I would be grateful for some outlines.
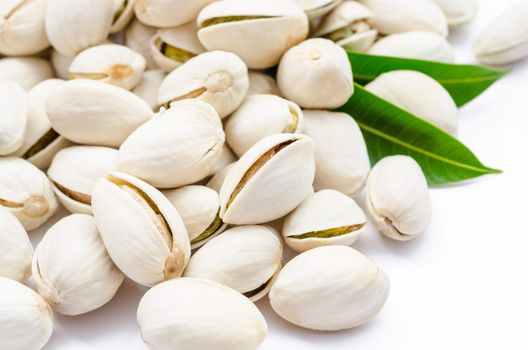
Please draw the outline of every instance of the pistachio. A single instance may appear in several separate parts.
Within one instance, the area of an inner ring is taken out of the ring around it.
[[[445,14],[447,18],[449,26],[455,28],[463,26],[467,24],[472,21],[475,17],[478,9],[479,1],[477,0],[433,0],[442,10]]]
[[[0,208],[0,276],[12,279],[22,283],[26,282],[31,274],[31,263],[33,252],[32,245],[24,228],[15,216],[3,208]]]
[[[157,29],[152,27],[146,26],[136,19],[134,19],[129,26],[125,29],[124,34],[124,41],[126,46],[139,53],[144,57],[147,63],[147,69],[151,70],[159,68],[158,67],[151,54],[151,50],[150,46],[151,38],[157,33]]]
[[[58,78],[66,80],[69,79],[69,67],[75,56],[67,56],[62,54],[55,49],[51,49],[50,60],[54,70],[55,74]]]
[[[53,72],[50,64],[45,59],[34,57],[6,57],[0,59],[0,81],[9,81],[17,83],[27,91],[40,82],[53,77]]]
[[[7,82],[0,82],[0,114],[3,116],[0,119],[0,156],[8,155],[14,152],[22,146],[25,136],[28,117],[27,98],[26,92],[16,83],[5,81]]]
[[[195,19],[202,8],[215,0],[173,0],[169,1],[163,0],[136,0],[134,9],[137,19],[146,25],[163,28],[173,27],[187,23]]]
[[[117,33],[124,29],[134,17],[134,8],[135,0],[113,0],[114,4],[114,13],[112,25],[110,32],[113,33]]]
[[[249,96],[251,95],[264,94],[280,96],[280,92],[278,88],[277,84],[274,78],[264,73],[257,71],[249,71],[248,77],[249,79],[249,87],[247,95]]]

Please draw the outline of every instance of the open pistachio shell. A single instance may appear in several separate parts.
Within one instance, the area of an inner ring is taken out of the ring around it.
[[[126,46],[139,53],[144,57],[147,63],[147,69],[151,69],[150,70],[159,68],[153,59],[151,54],[150,45],[150,41],[152,37],[156,34],[157,30],[156,28],[145,25],[136,19],[134,19],[129,26],[125,29],[124,34],[124,41]]]
[[[96,223],[104,243],[113,261],[126,276],[138,283],[147,286],[153,286],[163,281],[181,276],[190,256],[190,245],[188,235],[183,222],[175,208],[163,194],[150,185],[132,176],[117,171],[97,181],[92,193],[92,207]]]
[[[134,17],[134,10],[135,0],[113,0],[114,4],[114,15],[111,29],[109,33],[117,33],[124,29],[130,22]]]
[[[26,232],[22,225],[14,215],[4,208],[0,208],[0,277],[4,277],[12,279],[22,283],[26,282],[31,275],[31,263],[33,252],[33,248]]]
[[[134,9],[137,18],[143,23],[150,26],[164,28],[173,27],[187,23],[195,19],[202,8],[215,0],[140,0],[136,0]]]
[[[57,208],[57,202],[52,190],[50,182],[44,173],[29,162],[19,158],[9,157],[0,158],[0,206],[8,210],[16,216],[27,231],[33,230],[48,220],[55,212]]]
[[[294,209],[311,193],[315,170],[315,144],[312,139],[304,135],[296,134],[276,134],[264,138],[248,150],[231,169],[223,183],[220,192],[221,211],[220,215],[225,222],[236,225],[265,223],[279,218],[286,215]]]
[[[0,82],[0,155],[8,155],[14,152],[22,146],[26,133],[26,128],[28,120],[28,116],[27,95],[23,88],[19,85],[13,82]]]
[[[33,57],[6,57],[1,59],[0,60],[0,81],[9,81],[17,83],[27,91],[40,82],[49,79],[53,78],[53,71],[49,62],[43,58]]]

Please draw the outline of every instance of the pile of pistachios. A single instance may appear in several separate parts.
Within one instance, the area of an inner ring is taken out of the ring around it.
[[[349,114],[333,111],[347,102],[354,93],[353,69],[345,50],[449,63],[456,62],[453,50],[446,38],[449,31],[470,23],[477,13],[478,0],[4,0],[0,5],[0,134],[0,350],[37,350],[44,347],[52,335],[54,313],[75,317],[105,306],[114,296],[126,278],[150,288],[136,307],[138,330],[149,349],[257,349],[268,334],[266,321],[254,302],[267,296],[274,312],[296,326],[318,331],[340,331],[368,323],[383,307],[389,294],[389,278],[375,263],[350,246],[360,238],[369,221],[390,240],[407,241],[422,235],[431,223],[432,209],[427,181],[418,163],[410,156],[392,155],[372,165],[360,127]],[[454,135],[458,132],[458,109],[451,95],[434,79],[416,71],[402,70],[384,73],[365,87],[368,91]],[[474,46],[476,57],[485,64],[502,65],[528,56],[528,0],[499,16],[480,36]],[[34,250],[27,235],[53,218],[54,223]],[[61,204],[71,215],[60,218],[54,215]],[[298,255],[286,263],[285,248]]]

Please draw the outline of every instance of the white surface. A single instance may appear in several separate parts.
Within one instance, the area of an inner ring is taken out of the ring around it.
[[[258,303],[269,324],[269,335],[262,349],[404,349],[408,350],[437,349],[528,349],[527,317],[528,311],[528,230],[524,220],[528,214],[525,201],[528,197],[527,177],[528,125],[528,60],[515,66],[513,72],[461,111],[460,139],[472,149],[486,165],[503,169],[504,175],[485,177],[472,183],[432,190],[434,216],[431,228],[423,237],[412,242],[400,243],[388,241],[370,227],[355,247],[374,259],[388,274],[392,282],[392,288],[387,305],[378,317],[367,325],[351,331],[325,334],[306,331],[290,325],[276,316],[270,308],[267,299]],[[135,319],[136,307],[144,289],[127,280],[121,288],[116,298],[100,310],[78,317],[56,316],[54,333],[46,350],[125,350],[146,349],[141,340]],[[470,27],[455,32],[449,37],[456,47],[458,62],[474,62],[469,48],[477,33],[500,11],[516,1],[482,0],[478,18]],[[41,234],[31,234],[34,244]]]

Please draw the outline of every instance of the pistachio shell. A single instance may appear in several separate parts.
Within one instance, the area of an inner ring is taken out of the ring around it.
[[[174,206],[180,215],[186,227],[192,249],[198,248],[214,237],[221,233],[225,229],[227,225],[223,223],[219,216],[220,206],[218,193],[210,188],[203,186],[193,185],[165,191],[163,193]]]
[[[421,169],[414,159],[406,156],[391,156],[383,159],[374,166],[367,181],[367,204],[369,213],[374,223],[379,230],[388,237],[396,240],[405,241],[415,238],[427,229],[431,221],[432,212],[427,183]]]
[[[277,84],[274,78],[264,73],[256,71],[249,71],[248,77],[249,79],[249,87],[247,95],[267,94],[272,95],[280,96],[280,92],[278,88]]]
[[[52,162],[48,170],[48,175],[53,185],[53,190],[60,201],[66,209],[73,213],[91,214],[91,196],[93,188],[98,179],[105,176],[111,172],[117,170],[117,159],[118,151],[112,148],[92,146],[72,146],[64,149],[57,153]]]
[[[196,98],[211,104],[216,110],[221,118],[226,117],[239,107],[247,93],[249,87],[248,72],[247,68],[243,61],[234,54],[226,52],[215,51],[202,54],[191,59],[170,73],[163,82],[160,88],[158,101],[160,105],[168,105],[172,102],[190,98]]]
[[[359,127],[353,118],[345,113],[324,111],[304,110],[305,122],[302,132],[314,139],[316,146],[316,169],[314,186],[316,190],[327,189],[334,189],[348,195],[355,195],[363,188],[370,170],[370,163],[364,138]]]
[[[311,193],[315,170],[315,161],[314,157],[315,145],[312,139],[304,135],[296,134],[277,134],[266,137],[248,150],[237,162],[229,172],[221,187],[220,194],[221,210],[220,215],[225,222],[236,225],[265,223],[281,217],[289,213],[296,207]]]
[[[228,173],[234,165],[235,165],[236,161],[232,163],[231,163],[215,173],[213,177],[207,182],[207,187],[208,187],[216,191],[216,192],[220,192],[221,187]]]
[[[65,217],[59,221],[48,230],[36,249],[33,260],[33,273],[39,293],[54,310],[65,315],[77,315],[86,313],[101,307],[113,298],[124,279],[124,275],[119,271],[110,258],[101,239],[93,217],[88,215],[76,214]]]
[[[310,19],[314,19],[322,17],[329,13],[341,3],[344,1],[342,0],[294,0],[306,13]]]
[[[10,1],[3,1],[0,7],[0,53],[4,55],[29,55],[37,53],[47,48],[49,44],[45,31],[44,23],[45,17],[46,0],[12,0]]]
[[[152,57],[150,49],[150,42],[151,38],[155,35],[157,30],[156,28],[147,26],[143,24],[136,19],[134,19],[130,25],[126,29],[124,33],[125,45],[137,52],[141,54],[145,59],[147,63],[147,69],[156,69],[158,68]]]
[[[52,48],[50,58],[55,74],[58,78],[66,80],[69,79],[69,67],[75,56],[67,56],[62,54],[56,50]]]
[[[455,63],[455,57],[453,48],[445,38],[433,32],[419,31],[412,31],[403,33],[389,35],[379,40],[370,48],[369,53],[374,55],[398,57],[425,60],[447,63]]]
[[[445,88],[435,80],[425,74],[415,71],[393,71],[381,75],[366,86],[367,90],[409,112],[435,125],[449,133],[456,136],[458,127],[458,110],[456,104],[451,96]]]
[[[199,39],[208,50],[220,50],[234,52],[251,68],[260,69],[272,67],[278,63],[282,55],[291,47],[299,43],[308,36],[308,20],[306,14],[291,0],[225,0],[214,2],[203,9],[198,16],[198,26],[201,28],[198,33]]]
[[[0,276],[12,279],[17,281],[23,283],[31,276],[31,262],[33,251],[32,245],[24,228],[15,216],[3,208],[0,208]]]
[[[19,158],[9,157],[0,158],[0,192],[0,206],[6,208],[17,217],[27,231],[30,231],[38,227],[49,219],[55,212],[57,208],[57,202],[52,190],[50,182],[44,173],[27,161]]]
[[[478,8],[479,4],[479,0],[433,0],[442,10],[446,16],[448,21],[449,26],[454,28],[459,27],[469,23],[475,18]]]
[[[11,81],[17,83],[27,91],[28,90],[41,81],[53,78],[53,72],[50,63],[42,58],[32,57],[8,57],[0,59],[0,81]]]
[[[229,147],[225,142],[220,156],[213,164],[209,175],[214,175],[218,172],[223,169],[230,164],[234,162],[238,159],[237,157]]]
[[[153,110],[156,110],[158,105],[158,91],[163,81],[166,76],[164,71],[160,69],[156,70],[151,70],[144,73],[140,82],[132,91],[136,95],[143,99]]]
[[[279,274],[270,291],[270,303],[274,311],[289,322],[304,328],[323,331],[337,331],[357,327],[369,321],[381,310],[389,294],[389,280],[385,273],[372,261],[352,248],[343,246],[327,246],[313,249],[299,255],[286,264]]]
[[[311,108],[332,109],[342,106],[352,95],[354,91],[352,72],[352,68],[345,50],[331,41],[326,39],[315,38],[307,40],[289,50],[282,58],[278,68],[277,78],[278,86],[283,96],[304,108]]]
[[[23,88],[13,82],[6,81],[4,82],[0,81],[0,115],[2,116],[0,119],[0,155],[7,155],[13,153],[22,146],[25,136],[28,117],[27,96]]]
[[[163,350],[182,349],[193,350],[216,349],[243,350],[253,350],[258,348],[265,339],[267,332],[267,323],[257,307],[246,298],[234,290],[212,281],[193,278],[182,278],[163,283],[149,290],[140,301],[137,314],[137,319],[142,338],[150,349]]]
[[[134,17],[134,10],[135,0],[113,0],[114,4],[114,15],[111,29],[109,33],[117,33],[123,30],[130,22]]]
[[[323,190],[313,194],[305,199],[294,211],[287,216],[283,228],[282,233],[288,246],[297,252],[301,252],[321,246],[332,245],[349,245],[355,242],[361,234],[363,228],[367,222],[365,215],[361,209],[354,200],[343,194],[334,190]]]
[[[71,79],[90,79],[103,82],[130,90],[134,88],[140,81],[146,66],[146,60],[139,54],[125,46],[113,44],[105,44],[86,49],[78,54],[72,62],[69,68],[69,74]]]
[[[0,312],[0,349],[10,349],[39,350],[45,346],[51,336],[53,328],[52,313],[51,309],[41,297],[29,288],[15,281],[6,278],[0,277]]]
[[[94,187],[92,194],[92,207],[98,229],[105,245],[113,261],[126,276],[138,283],[147,286],[153,286],[161,282],[181,275],[190,257],[190,245],[188,235],[183,222],[176,210],[165,196],[152,186],[132,176],[122,173],[114,172],[104,178],[100,178]]]
[[[220,157],[225,137],[220,119],[214,109],[206,103],[195,99],[191,99],[172,104],[170,109],[162,111],[151,120],[134,131],[122,145],[119,151],[118,166],[120,170],[138,177],[159,188],[172,188],[194,183],[208,176],[215,161]]]
[[[254,95],[246,98],[242,104],[236,112],[232,114],[225,125],[226,137],[228,144],[239,157],[260,140],[267,136],[280,133],[301,133],[303,125],[303,114],[299,106],[294,103],[277,96],[271,95]]]
[[[194,20],[202,8],[215,0],[169,0],[136,0],[135,7],[135,13],[137,18],[143,23],[151,26],[164,28],[177,26]]]
[[[184,276],[202,278],[218,282],[243,294],[253,301],[257,301],[266,295],[282,265],[282,242],[273,230],[264,226],[242,226],[227,230],[219,236],[212,239],[193,255],[185,271]]]
[[[115,86],[92,80],[79,79],[67,82],[53,92],[46,101],[46,111],[53,127],[61,136],[78,143],[104,146],[117,147],[139,126],[151,118],[153,113],[150,107],[140,98],[130,92]]]

